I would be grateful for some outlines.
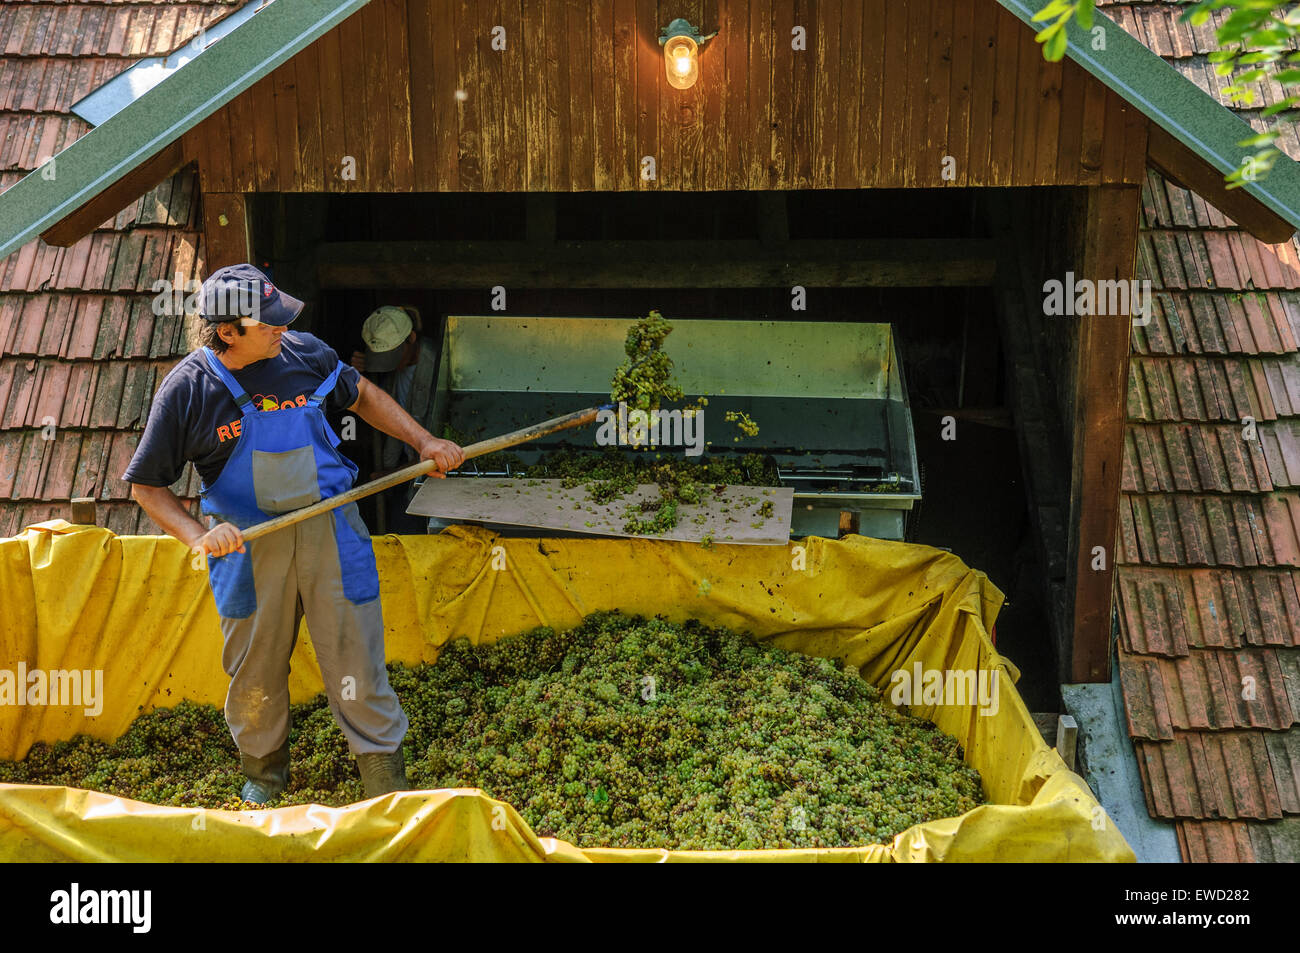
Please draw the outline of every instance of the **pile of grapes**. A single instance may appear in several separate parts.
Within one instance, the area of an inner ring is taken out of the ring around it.
[[[751,453],[734,459],[708,458],[697,461],[652,457],[646,454],[625,454],[615,447],[607,447],[595,453],[560,449],[523,471],[527,478],[560,479],[565,488],[585,486],[592,500],[602,504],[626,496],[639,484],[656,484],[659,489],[659,497],[625,510],[623,532],[637,535],[656,535],[671,529],[679,522],[678,505],[695,504],[718,498],[728,485],[779,486],[780,482],[774,465],[763,456]],[[766,519],[774,515],[770,501],[765,511],[755,510],[745,519],[752,520],[756,515]]]
[[[671,529],[679,523],[678,505],[715,501],[729,485],[779,487],[780,481],[774,462],[754,452],[732,457],[703,457],[693,460],[642,451],[628,453],[611,446],[591,451],[562,448],[549,453],[532,465],[525,464],[517,455],[498,453],[479,461],[484,470],[506,470],[522,479],[559,479],[564,488],[586,487],[591,500],[601,505],[625,497],[639,485],[658,485],[659,497],[625,509],[623,532],[635,535],[658,535]],[[758,509],[727,516],[728,522],[753,521],[758,518],[757,526],[775,515],[771,501]],[[446,425],[442,436],[461,444],[471,442]]]
[[[912,824],[964,813],[983,802],[979,773],[963,763],[960,745],[928,722],[894,711],[872,686],[828,660],[767,648],[735,633],[693,621],[682,624],[599,612],[568,632],[544,628],[485,647],[452,642],[433,665],[389,665],[390,678],[411,723],[403,745],[413,788],[476,787],[515,806],[538,835],[559,837],[580,846],[745,849],[842,846],[887,842]],[[72,785],[164,804],[238,807],[239,770],[233,745],[217,708],[186,703],[139,717],[124,737],[110,745],[85,739],[34,746],[24,763],[0,763],[0,781]],[[306,803],[341,805],[364,798],[355,767],[323,696],[293,709],[291,788],[270,806]]]
[[[0,783],[61,785],[99,791],[164,805],[239,808],[243,805],[238,793],[244,779],[239,767],[238,754],[221,709],[184,700],[173,709],[156,709],[135,719],[124,735],[109,744],[81,734],[68,741],[34,744],[22,762],[0,761]]]

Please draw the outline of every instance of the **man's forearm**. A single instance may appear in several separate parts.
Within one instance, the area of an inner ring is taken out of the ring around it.
[[[355,404],[350,408],[369,424],[379,430],[407,443],[418,450],[422,443],[431,438],[431,434],[416,421],[383,389],[367,382]]]
[[[192,548],[200,537],[208,530],[186,510],[176,496],[167,487],[156,487],[139,484],[132,484],[132,495],[150,518],[169,535],[181,541]]]

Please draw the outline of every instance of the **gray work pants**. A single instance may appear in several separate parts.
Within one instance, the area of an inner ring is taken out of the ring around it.
[[[385,666],[381,601],[378,597],[358,606],[345,596],[331,513],[324,513],[244,544],[251,559],[258,609],[245,619],[219,618],[224,638],[223,667],[231,679],[225,707],[226,718],[238,750],[252,757],[267,757],[288,738],[290,658],[296,642],[299,623],[305,615],[331,710],[353,754],[397,751],[410,723],[388,681]]]

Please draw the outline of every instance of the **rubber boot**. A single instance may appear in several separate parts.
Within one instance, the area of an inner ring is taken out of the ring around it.
[[[242,771],[248,779],[240,790],[244,800],[260,805],[264,804],[284,791],[288,785],[290,761],[290,747],[287,738],[281,748],[262,758],[256,758],[240,752]]]
[[[397,751],[389,753],[374,753],[360,754],[356,756],[357,765],[362,778],[367,799],[398,791],[410,790],[407,778],[403,753],[400,747]]]

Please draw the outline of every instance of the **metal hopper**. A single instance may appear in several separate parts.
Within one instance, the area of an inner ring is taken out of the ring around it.
[[[756,452],[768,456],[778,468],[782,489],[774,492],[779,514],[786,500],[793,506],[790,521],[781,523],[781,534],[837,536],[842,511],[860,513],[860,533],[890,539],[903,539],[905,514],[920,497],[911,417],[891,327],[877,323],[671,319],[675,328],[664,344],[686,397],[708,396],[703,432],[705,454],[720,455]],[[594,404],[608,403],[609,377],[624,357],[623,346],[630,320],[597,318],[449,316],[437,371],[434,419],[438,433],[445,423],[471,438],[510,430]],[[431,518],[430,529],[469,517],[468,501],[485,499],[492,490],[459,482],[468,479],[502,480],[514,476],[506,466],[493,470],[469,460],[463,472],[445,480],[424,480],[408,511]],[[554,434],[518,450],[525,465],[562,446],[596,449],[596,427]],[[559,505],[550,519],[537,522],[538,513],[516,519],[495,509],[489,522],[594,533]],[[759,434],[748,438],[724,419],[728,410],[745,411],[759,424]],[[684,454],[682,446],[662,446],[661,453]],[[777,539],[745,539],[735,542],[773,542]]]

